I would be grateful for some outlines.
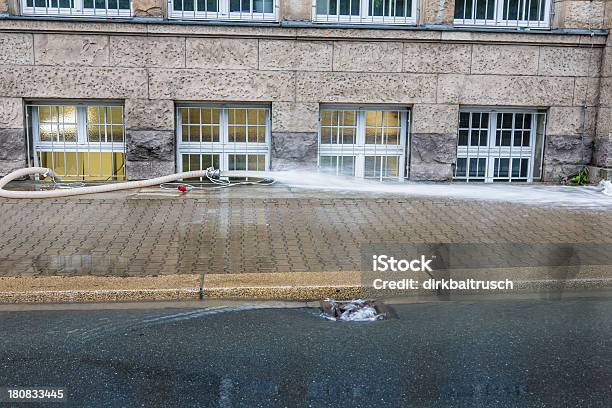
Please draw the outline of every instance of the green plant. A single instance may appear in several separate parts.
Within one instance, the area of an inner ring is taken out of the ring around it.
[[[584,168],[577,173],[577,174],[570,178],[569,183],[570,181],[570,185],[577,186],[585,185],[588,184],[589,180],[589,175],[588,168],[584,167]]]

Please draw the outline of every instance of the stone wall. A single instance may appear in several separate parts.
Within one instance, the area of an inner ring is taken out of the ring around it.
[[[271,163],[274,169],[315,165],[319,103],[394,104],[412,108],[410,174],[413,179],[449,179],[455,159],[458,108],[465,105],[549,108],[549,136],[546,147],[545,176],[552,181],[589,162],[599,93],[600,64],[606,36],[596,35],[446,31],[265,27],[41,21],[0,20],[0,97],[12,103],[3,103],[0,126],[4,135],[0,157],[6,167],[25,165],[23,118],[13,112],[22,110],[22,99],[109,99],[125,101],[128,175],[133,178],[169,173],[175,169],[174,102],[259,102],[272,104],[272,130]]]
[[[593,159],[593,164],[596,166],[612,168],[612,40],[609,36],[603,54],[603,58],[601,70],[601,82],[597,128],[594,146]],[[612,0],[606,3],[605,15],[605,26],[610,29],[612,26]]]
[[[26,140],[23,114],[24,110],[22,100],[18,98],[0,98],[0,174],[5,174],[22,167],[26,164],[27,157],[26,152]]]

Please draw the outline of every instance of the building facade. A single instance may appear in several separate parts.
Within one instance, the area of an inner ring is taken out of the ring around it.
[[[374,179],[557,182],[587,166],[612,168],[612,43],[607,33],[612,24],[612,0],[59,0],[0,0],[0,175],[24,166],[45,165],[68,179],[105,180],[138,179],[209,167],[252,171],[303,168]]]

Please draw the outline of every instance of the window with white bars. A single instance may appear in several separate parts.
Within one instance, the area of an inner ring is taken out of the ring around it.
[[[466,181],[480,181],[484,182],[505,181],[530,182],[541,178],[544,132],[546,121],[546,113],[533,110],[506,110],[498,111],[478,109],[474,110],[461,110],[459,114],[459,124],[457,148],[457,160],[455,168],[454,179]]]
[[[169,14],[169,18],[182,19],[237,20],[276,21],[276,14],[277,4],[276,0],[169,0],[168,4]]]
[[[313,10],[313,20],[316,22],[336,22],[359,23],[377,23],[400,24],[416,24],[416,4],[417,0],[313,0],[312,6]]]
[[[59,178],[66,180],[108,181],[113,180],[122,180],[126,179],[125,162],[125,140],[123,106],[115,104],[33,103],[27,105],[28,129],[28,138],[32,141],[33,165],[51,168]]]
[[[322,106],[320,110],[319,149],[318,164],[320,171],[339,175],[380,180],[402,180],[405,176],[406,141],[409,124],[409,110],[401,108],[392,108],[337,106]]]
[[[177,107],[177,163],[178,171],[188,171],[201,170],[210,167],[223,170],[236,170],[265,171],[269,169],[270,153],[270,106],[252,105],[186,105]]]
[[[128,17],[132,16],[131,0],[22,0],[22,11],[24,15],[54,15],[82,17],[87,16],[112,17]]]
[[[454,25],[473,25],[503,27],[519,27],[542,28],[549,28],[550,16],[551,0],[458,0],[455,2]]]

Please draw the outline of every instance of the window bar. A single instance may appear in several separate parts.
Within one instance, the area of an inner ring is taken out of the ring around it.
[[[507,1],[506,6],[506,12],[505,16],[502,16],[503,20],[505,20],[505,25],[508,26],[509,26],[509,19],[510,3],[511,2]],[[499,0],[501,3],[503,6],[503,2],[502,1],[504,0]]]
[[[479,119],[477,140],[476,157],[476,162],[477,166],[476,171],[476,177],[479,178],[481,169],[480,168],[480,154],[481,138],[481,134],[483,127],[482,121],[484,116],[482,112],[480,113],[479,114]],[[486,18],[486,13],[485,16]]]
[[[108,107],[110,114],[110,146],[111,150],[110,155],[111,153],[110,164],[110,174],[105,178],[112,178],[115,171],[114,142],[115,144],[115,124],[113,118],[113,110],[112,112],[113,107]],[[100,152],[100,157],[102,157],[102,152]],[[108,137],[106,142],[109,142]],[[107,130],[107,134],[109,133]]]
[[[61,136],[62,136],[63,149],[64,161],[64,176],[66,176],[68,170],[67,163],[66,146],[65,133],[62,132]],[[60,133],[60,111],[62,110],[62,106],[61,105],[57,107],[56,116],[57,114],[57,125],[58,139],[59,141]],[[62,122],[62,131],[63,129],[63,120]]]
[[[529,0],[529,7],[525,7],[526,5],[525,3],[524,10],[526,9],[526,15],[527,13],[526,19],[527,25],[530,25],[531,13],[531,1],[533,0]]]
[[[517,8],[516,12],[517,12],[515,23],[515,26],[518,27],[519,27],[520,15],[521,5],[521,1],[519,0],[517,2]]]
[[[467,150],[466,161],[466,178],[469,182],[470,177],[471,159],[470,161],[471,156],[470,153],[471,141],[471,137],[473,130],[473,119],[474,113],[470,111],[468,123],[467,141],[466,152]]]
[[[78,147],[79,143],[79,134],[80,132],[78,126],[78,107],[75,107],[74,116],[75,114],[75,132],[76,130],[75,139],[75,163],[76,161],[75,179],[79,178],[79,176],[81,176],[79,169],[80,169],[79,160],[79,152]],[[65,137],[65,131],[64,133],[64,139]],[[64,118],[65,120],[65,115]],[[65,124],[64,127],[65,129]]]
[[[510,145],[509,154],[509,180],[512,181],[513,159],[514,156],[513,153],[516,149],[515,150],[514,142],[516,130],[518,128],[517,119],[516,113],[512,113],[512,118],[511,141]],[[522,128],[522,123],[521,126]]]

